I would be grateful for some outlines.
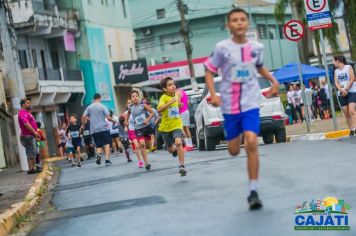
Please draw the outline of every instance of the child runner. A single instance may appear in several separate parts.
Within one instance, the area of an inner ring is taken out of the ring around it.
[[[72,163],[72,167],[76,166],[75,165],[74,158],[75,151],[72,143],[68,136],[67,135],[66,142],[66,148],[65,150],[67,154],[68,160],[68,161]]]
[[[156,145],[156,138],[155,136],[156,132],[156,128],[158,123],[160,119],[159,115],[156,109],[152,108],[153,112],[154,112],[154,116],[150,121],[150,126],[151,126],[153,130],[153,134],[151,136],[151,141],[150,148],[151,146],[150,150],[151,152],[155,152],[157,148]]]
[[[136,152],[141,153],[144,161],[146,170],[150,170],[151,166],[148,160],[146,146],[146,140],[148,143],[151,139],[152,129],[149,123],[154,115],[153,111],[148,105],[144,104],[140,101],[140,96],[138,91],[134,90],[130,93],[130,97],[132,104],[129,108],[127,116],[130,118],[131,113],[132,114],[132,118],[134,122],[134,126],[136,138],[137,139],[133,140],[135,146]],[[142,162],[138,164],[141,168]],[[128,124],[128,121],[125,121],[126,125]],[[147,111],[149,114],[147,118]]]
[[[183,131],[184,137],[185,149],[188,151],[193,151],[193,147],[192,138],[190,131],[190,121],[189,102],[189,98],[185,91],[181,89],[180,89],[177,91],[181,94],[179,96],[180,98],[178,102],[179,104],[179,109],[180,115],[182,119],[183,125]]]
[[[70,124],[67,129],[66,133],[68,136],[72,144],[74,149],[74,153],[72,154],[76,154],[77,158],[77,166],[80,167],[81,167],[81,162],[80,149],[82,144],[80,135],[81,133],[81,126],[77,124],[77,117],[75,114],[71,114],[70,117]],[[74,164],[74,160],[72,158],[72,165]]]
[[[87,155],[87,159],[92,159],[90,158],[95,157],[95,150],[93,142],[93,140],[92,136],[90,132],[90,120],[88,117],[85,122],[83,126],[83,137],[85,148],[86,153]]]
[[[248,169],[250,195],[247,200],[251,209],[258,209],[262,207],[262,203],[258,197],[257,191],[257,184],[259,165],[257,138],[260,130],[259,117],[259,110],[261,94],[257,74],[257,72],[271,82],[272,86],[267,95],[270,96],[278,94],[279,83],[276,80],[263,65],[263,45],[257,42],[248,40],[245,35],[248,31],[249,23],[248,15],[243,9],[235,8],[230,11],[227,16],[227,26],[232,34],[232,38],[224,40],[218,43],[211,55],[204,64],[206,68],[206,83],[211,95],[211,104],[219,107],[222,103],[222,111],[224,115],[226,136],[228,143],[228,149],[230,154],[234,156],[238,155],[240,151],[241,135],[243,134],[245,138],[245,147],[248,157],[247,161]],[[214,74],[218,72],[218,68],[222,71],[221,93],[221,97],[216,95],[214,84]]]
[[[124,116],[120,116],[119,118],[119,122],[118,127],[120,141],[124,148],[126,157],[128,162],[132,162],[132,160],[130,157],[129,148],[130,144],[128,134],[125,125],[125,118]]]
[[[162,89],[163,89],[164,93],[160,98],[158,106],[157,111],[162,114],[161,122],[158,129],[162,134],[163,139],[169,153],[171,153],[175,157],[178,153],[179,163],[179,172],[181,176],[186,176],[187,172],[185,168],[184,157],[184,152],[182,139],[183,135],[183,125],[182,120],[179,113],[179,105],[178,101],[180,98],[177,93],[177,90],[173,80],[171,77],[167,77],[162,79],[160,84]]]
[[[116,147],[116,152],[118,152],[122,153],[123,151],[122,145],[120,140],[118,126],[119,119],[118,117],[114,115],[112,110],[110,110],[110,115],[112,118],[112,119],[114,122],[107,121],[110,129],[110,133],[112,140],[112,149],[114,152]]]
[[[67,137],[66,134],[67,124],[65,123],[63,123],[61,128],[58,132],[59,139],[59,143],[58,148],[59,148],[60,156],[63,157],[65,156],[65,148],[67,140],[66,141]]]

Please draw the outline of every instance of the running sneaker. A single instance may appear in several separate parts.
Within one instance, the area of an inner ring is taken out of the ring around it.
[[[128,159],[127,162],[132,162],[132,159]]]
[[[84,162],[84,159],[82,157],[80,158],[81,162]]]
[[[152,146],[150,150],[152,151],[150,152],[155,152],[157,149],[158,148],[154,146],[153,147]]]
[[[139,168],[143,168],[144,164],[143,165],[143,161],[139,161],[138,166]]]
[[[120,154],[121,153],[123,153],[123,148],[121,146],[119,149]]]
[[[185,150],[188,151],[193,151],[195,149],[191,146],[186,146]]]
[[[183,165],[179,167],[179,173],[182,177],[185,176],[186,176],[187,172],[184,165]]]
[[[33,174],[37,174],[41,172],[42,171],[31,169],[33,170],[30,170],[26,173],[29,175]]]
[[[145,165],[146,170],[150,170],[151,168],[151,163],[150,165],[149,163]]]
[[[78,163],[77,167],[78,165],[78,167],[82,167],[81,163]]]
[[[247,198],[249,205],[250,210],[255,210],[259,209],[263,206],[261,201],[258,197],[258,195],[256,191],[251,191],[250,196]]]
[[[72,163],[72,167],[75,167],[75,163]]]
[[[178,153],[176,149],[173,153],[172,151],[172,156],[175,157],[177,157]]]
[[[111,166],[112,164],[113,163],[109,160],[106,160],[105,162],[105,166]]]
[[[97,157],[96,164],[99,165],[101,164],[101,157],[102,159],[101,155],[97,154],[97,155],[96,159]]]
[[[355,135],[355,131],[354,130],[350,130],[350,137],[354,136]]]

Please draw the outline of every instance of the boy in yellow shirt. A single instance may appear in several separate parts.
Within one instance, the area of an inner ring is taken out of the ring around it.
[[[175,157],[178,155],[179,163],[179,174],[182,176],[186,176],[187,172],[184,165],[184,151],[182,142],[183,134],[183,124],[180,115],[179,111],[179,107],[180,93],[176,93],[176,87],[172,78],[167,76],[166,78],[162,79],[160,83],[162,90],[163,88],[164,94],[160,98],[157,110],[162,116],[161,122],[158,129],[162,134],[163,139],[166,146],[169,152]]]

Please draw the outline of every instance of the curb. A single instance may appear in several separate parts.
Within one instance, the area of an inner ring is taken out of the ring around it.
[[[10,209],[6,210],[3,214],[0,214],[0,236],[4,236],[8,234],[18,223],[18,221],[21,217],[25,215],[35,207],[40,201],[41,197],[41,193],[46,186],[46,182],[51,179],[53,174],[52,169],[52,163],[46,160],[46,161],[43,167],[43,171],[38,175],[35,181],[29,190],[23,202],[20,202],[12,205]]]
[[[306,141],[312,141],[330,139],[335,139],[349,136],[350,132],[347,128],[346,130],[340,130],[323,133],[308,134],[296,135],[287,136],[287,142]]]

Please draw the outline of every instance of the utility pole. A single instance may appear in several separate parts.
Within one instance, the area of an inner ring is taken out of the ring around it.
[[[9,94],[11,98],[14,123],[16,133],[17,143],[18,147],[21,167],[21,169],[25,171],[28,170],[28,165],[24,147],[21,145],[20,138],[20,129],[18,123],[18,116],[17,114],[20,109],[20,99],[25,97],[25,91],[22,78],[21,70],[19,66],[17,54],[15,30],[11,26],[9,23],[6,12],[6,4],[5,0],[0,0],[0,35],[3,49],[5,65],[5,79],[7,82],[9,90]]]
[[[181,22],[181,34],[182,34],[185,46],[188,63],[190,72],[191,81],[192,89],[195,91],[199,90],[198,85],[195,77],[194,64],[193,66],[192,56],[192,52],[193,50],[190,42],[189,31],[187,25],[187,23],[185,17],[185,7],[183,3],[183,0],[177,0],[177,6],[180,14]]]

